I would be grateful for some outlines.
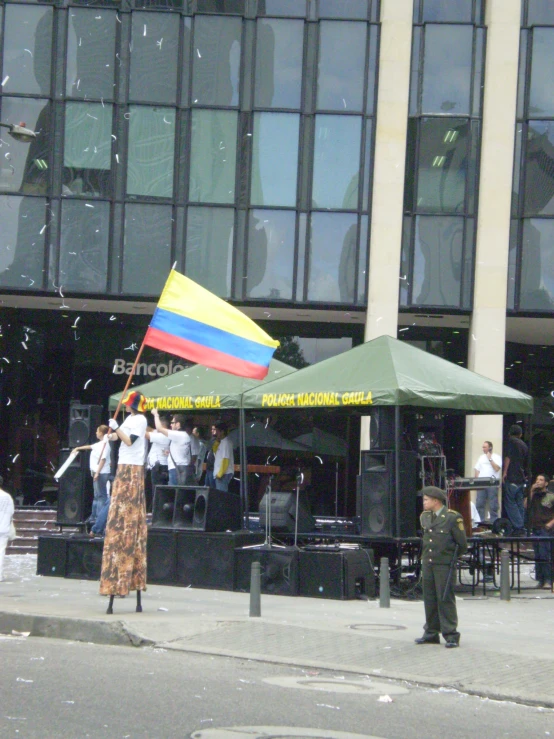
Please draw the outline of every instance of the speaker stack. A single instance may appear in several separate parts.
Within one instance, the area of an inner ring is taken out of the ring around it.
[[[398,451],[399,461],[399,484],[400,503],[398,512],[396,502],[396,485],[395,452],[387,450],[363,451],[361,455],[361,472],[357,480],[357,515],[361,521],[361,534],[370,537],[412,537],[416,535],[416,516],[417,454],[411,451],[403,450]]]
[[[291,547],[280,548],[236,549],[235,554],[235,568],[236,590],[243,592],[250,592],[251,566],[253,562],[259,562],[261,566],[261,592],[267,594],[294,596],[298,594],[299,580],[299,550]]]
[[[95,434],[98,427],[102,423],[103,408],[99,405],[83,405],[78,402],[72,402],[70,406],[69,423],[69,446],[72,448],[79,446],[95,443],[97,439]]]
[[[260,527],[265,530],[267,513],[268,499],[270,500],[271,530],[278,532],[285,532],[294,533],[295,529],[296,507],[296,493],[290,492],[273,492],[264,494],[259,507],[259,517]],[[298,503],[298,532],[307,533],[315,530],[315,521],[310,512],[304,492],[299,492],[300,497]]]
[[[83,524],[91,511],[93,498],[93,483],[87,454],[78,453],[59,480],[57,514],[57,525],[76,526]],[[60,465],[66,461],[70,453],[70,449],[63,449],[60,455]]]
[[[240,498],[233,493],[207,487],[187,486],[157,486],[155,490],[152,513],[152,527],[159,528],[169,528],[209,532],[234,531],[241,528],[241,521]]]
[[[299,595],[310,597],[345,600],[366,597],[375,598],[375,575],[372,549],[338,549],[322,547],[311,547],[300,551],[299,566]]]

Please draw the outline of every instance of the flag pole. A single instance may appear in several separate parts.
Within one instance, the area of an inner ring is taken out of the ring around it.
[[[129,375],[125,386],[120,397],[116,410],[113,416],[113,419],[116,419],[121,408],[122,402],[129,387],[136,370],[138,363],[144,348],[145,344],[144,339],[139,349]]]

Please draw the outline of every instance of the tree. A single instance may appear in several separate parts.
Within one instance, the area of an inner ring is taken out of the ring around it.
[[[297,337],[288,336],[280,338],[280,346],[275,352],[274,357],[279,360],[297,369],[300,369],[309,365],[309,364],[305,359]]]

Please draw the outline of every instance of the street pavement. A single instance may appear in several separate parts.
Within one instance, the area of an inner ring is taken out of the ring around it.
[[[249,618],[249,595],[244,593],[151,585],[142,597],[144,613],[136,614],[134,594],[114,602],[114,616],[106,616],[107,599],[98,594],[98,582],[36,576],[36,556],[14,555],[5,558],[4,581],[0,583],[0,633],[30,632],[30,637],[52,637],[100,644],[150,646],[183,652],[220,655],[302,667],[325,668],[356,674],[404,680],[414,684],[453,689],[490,698],[554,708],[554,698],[551,687],[554,682],[554,631],[550,628],[554,615],[554,596],[550,591],[532,589],[532,580],[520,595],[512,594],[511,601],[500,601],[498,594],[490,591],[486,597],[460,593],[457,600],[462,639],[460,649],[448,650],[442,645],[415,646],[414,639],[421,635],[424,618],[422,601],[392,599],[390,609],[379,608],[379,601],[342,601],[261,595],[261,618]]]

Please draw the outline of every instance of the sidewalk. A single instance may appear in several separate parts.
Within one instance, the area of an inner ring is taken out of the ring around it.
[[[0,583],[0,634],[30,631],[32,636],[45,636],[98,643],[157,647],[176,651],[205,653],[400,679],[428,686],[456,688],[464,692],[554,708],[554,661],[550,657],[554,648],[554,596],[548,591],[527,590],[505,603],[496,596],[484,597],[459,596],[458,606],[462,638],[460,650],[447,650],[442,646],[415,646],[413,640],[422,634],[423,608],[422,602],[393,600],[390,609],[380,609],[378,601],[339,601],[262,595],[262,618],[249,618],[249,594],[151,585],[143,596],[143,614],[135,613],[135,594],[114,601],[114,616],[106,616],[107,599],[98,595],[97,582],[35,576],[36,556],[13,555],[5,559],[4,582]]]

